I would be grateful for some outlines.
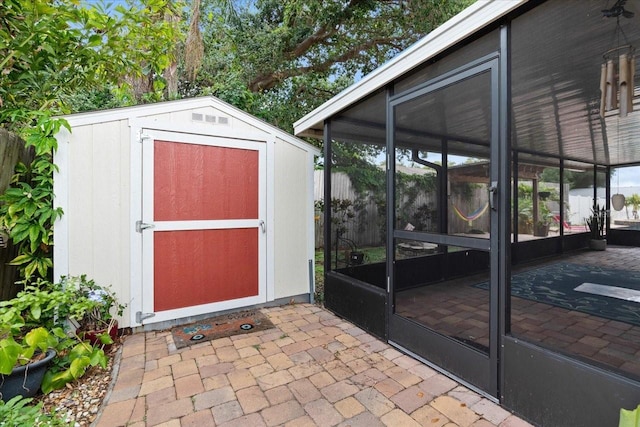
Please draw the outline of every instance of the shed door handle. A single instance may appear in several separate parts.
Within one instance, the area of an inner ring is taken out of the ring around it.
[[[266,225],[264,221],[262,220],[260,220],[259,223],[262,233],[266,233]]]

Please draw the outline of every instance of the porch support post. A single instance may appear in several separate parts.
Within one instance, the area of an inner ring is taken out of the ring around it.
[[[510,23],[500,27],[499,87],[499,107],[498,122],[499,130],[498,147],[499,153],[498,172],[499,180],[498,184],[499,192],[498,216],[499,220],[498,229],[498,246],[497,267],[497,274],[500,286],[498,290],[497,331],[492,328],[490,332],[498,360],[503,361],[504,337],[510,331],[511,259],[511,229],[510,225],[511,211],[511,177],[512,173],[511,152],[511,68],[510,52],[511,30]],[[498,396],[501,402],[504,398],[504,363],[492,364],[492,372],[497,383]],[[499,366],[497,373],[494,366]]]
[[[395,133],[395,117],[393,108],[389,99],[393,96],[393,88],[390,84],[386,90],[386,178],[386,264],[387,318],[385,325],[385,335],[389,337],[389,320],[393,314],[395,303],[393,277],[395,253],[394,238],[395,210],[395,143],[394,139]]]
[[[607,212],[606,221],[605,228],[606,226],[605,232],[608,236],[610,232],[611,220],[611,184],[611,170],[612,170],[611,166],[606,166],[605,187],[605,208]]]
[[[326,279],[326,275],[331,269],[331,184],[331,159],[332,155],[331,138],[331,124],[329,120],[325,120],[324,124],[323,135],[324,167],[324,224],[323,228],[324,262],[324,267],[325,281]]]

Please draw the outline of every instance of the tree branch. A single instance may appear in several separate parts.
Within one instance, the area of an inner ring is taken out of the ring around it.
[[[313,71],[318,72],[323,72],[328,70],[332,66],[339,63],[343,63],[358,57],[364,52],[376,46],[386,45],[387,46],[400,47],[395,43],[399,40],[396,38],[379,38],[370,40],[353,47],[339,55],[329,58],[322,62],[316,64],[271,72],[262,74],[253,79],[249,84],[249,89],[253,92],[268,90],[274,87],[280,82],[288,78],[305,74]]]
[[[332,26],[324,25],[319,28],[310,36],[300,42],[289,52],[288,57],[291,58],[296,58],[301,56],[308,51],[311,47],[320,42],[325,40],[335,34],[342,23],[351,16],[353,8],[359,4],[364,3],[364,0],[351,0],[338,16],[337,14],[338,19],[334,21]]]

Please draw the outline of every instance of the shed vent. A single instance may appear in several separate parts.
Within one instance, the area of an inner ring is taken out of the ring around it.
[[[230,122],[228,117],[218,116],[192,112],[191,119],[192,117],[192,121],[202,122],[213,125],[217,124],[222,125],[229,125]]]

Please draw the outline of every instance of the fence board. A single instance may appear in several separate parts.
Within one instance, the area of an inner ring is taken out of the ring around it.
[[[346,224],[347,230],[343,237],[354,242],[357,247],[378,246],[384,243],[384,234],[382,222],[384,218],[378,212],[378,207],[372,194],[358,195],[353,188],[349,176],[345,173],[339,172],[332,175],[332,198],[337,199],[349,200],[355,203],[359,198],[363,205],[362,209],[356,213],[356,218]],[[470,197],[453,194],[449,196],[449,230],[450,234],[466,233],[472,229],[489,230],[489,216],[486,212],[470,224],[456,215],[453,210],[453,204],[467,215],[479,208],[485,206],[488,201],[486,186],[479,186],[473,189]],[[410,218],[415,214],[415,210],[422,206],[437,206],[437,196],[436,192],[420,191],[409,206],[406,195],[402,203],[404,212]],[[319,248],[324,246],[324,237],[323,233],[324,219],[322,212],[316,210],[315,217],[315,247]],[[314,201],[324,200],[324,171],[319,170],[314,173]],[[403,223],[396,226],[403,229],[407,224]]]
[[[0,194],[4,192],[9,185],[14,172],[15,167],[19,160],[25,162],[29,162],[32,157],[30,150],[26,149],[22,140],[16,135],[0,128]],[[7,265],[17,254],[17,250],[10,242],[7,248],[0,248],[0,300],[7,300],[13,298],[20,288],[15,283],[18,279],[17,268],[12,266]]]

